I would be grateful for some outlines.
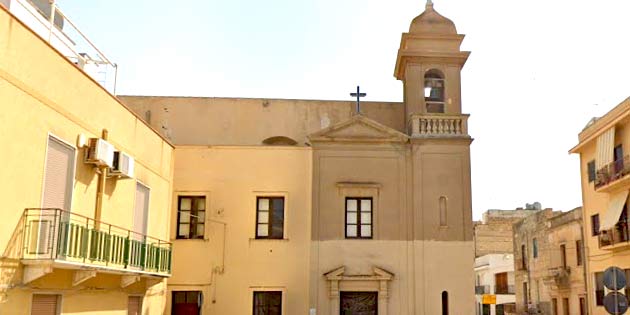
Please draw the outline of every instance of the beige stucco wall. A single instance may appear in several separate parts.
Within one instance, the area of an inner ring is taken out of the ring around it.
[[[174,193],[171,214],[174,223],[171,228],[171,237],[175,239],[177,216],[176,196],[181,195],[205,195],[207,199],[206,240],[174,240],[174,265],[173,276],[168,282],[169,290],[202,290],[204,294],[203,314],[250,314],[252,307],[251,303],[254,290],[276,289],[284,292],[284,314],[306,314],[308,310],[308,270],[310,237],[311,149],[303,147],[192,147],[178,147],[175,151],[175,162]],[[285,196],[285,219],[284,240],[255,239],[256,196]],[[223,245],[227,248],[223,258]]]
[[[91,313],[99,304],[108,305],[98,314],[125,314],[128,293],[145,295],[148,284],[143,280],[137,286],[120,289],[120,276],[101,276],[118,283],[118,288],[96,281],[73,288],[65,272],[57,270],[32,284],[21,285],[23,267],[19,264],[20,220],[25,207],[41,207],[47,139],[49,133],[75,147],[78,136],[97,137],[103,128],[109,129],[109,140],[116,148],[127,152],[136,158],[136,178],[151,188],[150,205],[148,219],[148,234],[163,239],[168,239],[169,216],[164,204],[171,204],[172,146],[85,74],[21,24],[0,6],[0,101],[2,112],[0,119],[0,145],[7,154],[2,156],[4,181],[0,185],[0,196],[2,200],[0,232],[0,314],[29,314],[31,292],[63,293],[63,311],[67,314]],[[131,229],[135,194],[135,179],[117,180],[107,180],[101,220],[105,222]],[[77,149],[75,172],[71,212],[94,217],[97,177],[93,168],[83,163],[84,149]],[[151,309],[151,314],[161,313],[164,292],[157,283],[145,299],[145,310]]]
[[[235,98],[190,97],[128,96],[120,96],[121,100],[150,123],[153,127],[179,145],[260,145],[264,139],[276,136],[285,136],[293,139],[303,146],[307,140],[307,135],[350,118],[356,111],[356,103],[351,101]],[[361,112],[368,117],[399,131],[405,131],[404,107],[402,103],[390,102],[361,102]]]

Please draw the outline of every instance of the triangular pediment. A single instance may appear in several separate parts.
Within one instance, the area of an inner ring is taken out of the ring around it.
[[[321,130],[310,135],[308,137],[311,142],[387,142],[407,142],[410,137],[398,131],[377,122],[362,115],[356,115],[347,120]]]

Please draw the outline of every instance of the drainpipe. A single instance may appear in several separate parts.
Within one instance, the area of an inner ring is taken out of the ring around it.
[[[103,196],[105,188],[108,169],[108,165],[101,165],[97,167],[98,180],[97,181],[97,190],[95,210],[94,218],[95,222],[94,227],[97,231],[100,227],[101,215],[102,210]],[[108,130],[103,128],[101,138],[106,141],[108,140]]]

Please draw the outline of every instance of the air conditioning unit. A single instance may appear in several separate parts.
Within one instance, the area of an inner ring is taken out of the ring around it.
[[[94,164],[100,166],[104,166],[113,167],[114,149],[113,145],[102,139],[96,138],[90,138],[88,144],[85,156],[85,163]]]
[[[113,165],[109,172],[109,176],[115,176],[123,178],[134,178],[134,173],[135,161],[133,157],[132,157],[126,153],[119,151],[114,151]]]

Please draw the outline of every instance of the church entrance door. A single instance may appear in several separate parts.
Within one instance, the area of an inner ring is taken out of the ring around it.
[[[378,299],[378,292],[340,292],[340,315],[378,315],[378,307],[377,303]]]

